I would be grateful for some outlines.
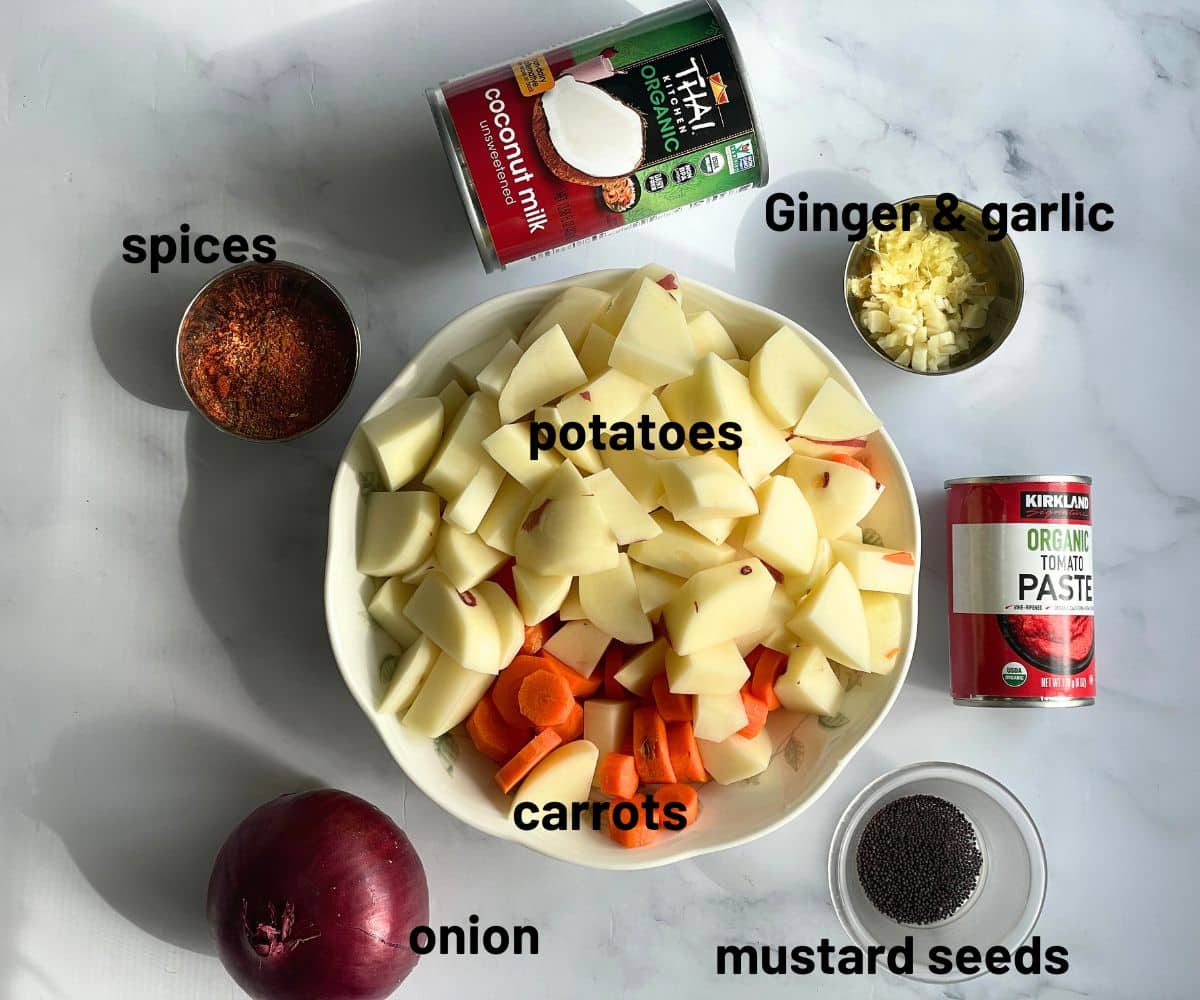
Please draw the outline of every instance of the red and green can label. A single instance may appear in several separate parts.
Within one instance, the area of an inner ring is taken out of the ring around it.
[[[948,587],[952,695],[957,700],[1088,701],[1095,697],[1092,516],[1090,483],[1073,479],[1053,481],[1041,476],[1023,482],[1007,477],[999,480],[953,481],[947,485]]]
[[[765,167],[741,67],[723,25],[708,4],[694,2],[676,6],[584,40],[443,85],[444,115],[466,183],[469,210],[485,244],[491,244],[498,266],[544,254],[733,191],[765,184]]]

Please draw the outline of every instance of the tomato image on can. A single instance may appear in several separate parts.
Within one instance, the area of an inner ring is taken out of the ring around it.
[[[948,586],[951,692],[956,704],[993,706],[1082,706],[1095,702],[1095,671],[1091,479],[1083,476],[1002,476],[947,480]]]

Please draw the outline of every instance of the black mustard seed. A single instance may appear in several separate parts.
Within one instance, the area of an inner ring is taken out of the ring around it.
[[[881,913],[900,923],[918,925],[935,923],[949,918],[962,907],[976,887],[982,867],[982,856],[972,825],[958,808],[941,797],[923,794],[898,798],[874,813],[864,829],[856,854],[859,880],[868,898]]]

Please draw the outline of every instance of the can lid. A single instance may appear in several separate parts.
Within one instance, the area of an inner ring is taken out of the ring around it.
[[[1074,483],[1086,485],[1092,485],[1092,477],[1083,475],[1000,475],[996,476],[968,477],[944,480],[944,489],[955,485],[1000,483],[1023,483],[1047,484],[1056,483]]]

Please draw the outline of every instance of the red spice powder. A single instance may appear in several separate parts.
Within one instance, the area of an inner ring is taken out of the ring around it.
[[[187,314],[180,336],[179,361],[184,384],[197,407],[216,424],[239,436],[261,440],[276,440],[293,436],[315,427],[335,410],[349,390],[357,364],[357,345],[352,322],[340,300],[323,282],[305,272],[278,265],[252,265],[232,272],[206,289]]]

